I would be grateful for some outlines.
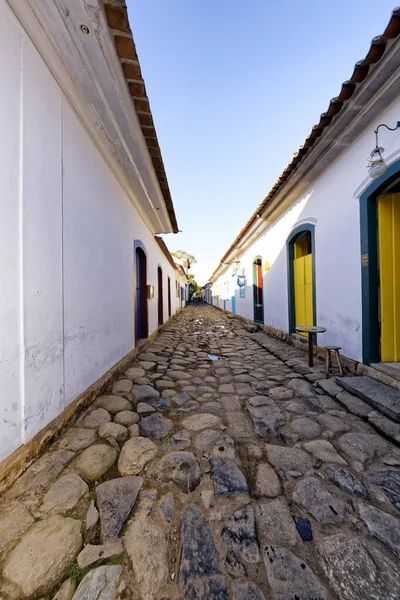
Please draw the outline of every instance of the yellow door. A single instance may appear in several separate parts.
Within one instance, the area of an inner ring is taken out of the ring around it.
[[[312,269],[312,254],[308,253],[307,242],[303,241],[299,241],[294,243],[294,259],[293,263],[294,277],[295,314],[295,326],[310,326],[314,325],[313,320],[313,292]]]
[[[378,199],[378,223],[379,245],[380,282],[381,342],[381,362],[400,362],[400,193],[388,195]]]

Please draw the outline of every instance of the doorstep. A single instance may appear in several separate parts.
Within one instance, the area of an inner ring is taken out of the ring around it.
[[[366,376],[361,376],[357,377],[337,377],[336,382],[340,387],[356,396],[393,421],[400,424],[400,391],[370,377]]]

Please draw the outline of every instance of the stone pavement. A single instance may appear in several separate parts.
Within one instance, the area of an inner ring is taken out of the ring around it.
[[[112,382],[107,394],[99,397],[53,447],[25,472],[3,496],[0,508],[0,599],[125,600],[325,600],[394,600],[400,598],[400,519],[400,449],[378,434],[365,420],[368,411],[361,401],[338,388],[332,379],[325,379],[322,362],[309,370],[304,353],[263,334],[247,332],[242,322],[208,306],[186,308],[140,355],[121,378]]]

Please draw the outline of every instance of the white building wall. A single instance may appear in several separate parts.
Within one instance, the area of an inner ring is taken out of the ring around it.
[[[360,241],[360,216],[359,197],[372,181],[369,177],[366,167],[368,157],[375,144],[374,127],[381,122],[394,126],[398,119],[400,104],[400,100],[382,112],[376,120],[376,125],[370,127],[302,194],[291,205],[240,257],[240,269],[244,268],[247,278],[246,299],[239,298],[239,288],[236,289],[236,313],[253,320],[253,280],[252,265],[255,258],[261,255],[263,267],[266,260],[270,263],[270,271],[263,271],[264,315],[264,324],[288,332],[288,283],[286,241],[294,228],[304,222],[315,224],[316,298],[317,324],[327,328],[327,332],[318,338],[321,345],[341,345],[343,354],[356,360],[362,360],[361,260]],[[380,134],[380,144],[386,148],[385,155],[388,165],[400,158],[400,133],[383,130]],[[230,273],[226,272],[218,278],[216,283],[220,292]]]
[[[0,423],[0,460],[6,457],[22,443],[28,440],[53,419],[75,398],[134,348],[134,240],[141,240],[147,251],[147,282],[155,287],[155,298],[148,301],[149,335],[158,328],[157,292],[157,265],[162,266],[164,287],[164,321],[168,318],[167,276],[171,278],[171,314],[180,306],[175,297],[175,272],[95,146],[36,50],[4,2],[0,0],[0,140],[0,168],[2,180],[0,234]]]

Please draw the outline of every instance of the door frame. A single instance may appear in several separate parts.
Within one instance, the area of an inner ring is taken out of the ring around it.
[[[171,279],[168,275],[167,280],[167,286],[168,304],[168,317],[170,318],[172,313],[171,306]]]
[[[380,363],[379,303],[378,254],[377,199],[389,184],[400,175],[400,159],[389,166],[385,174],[373,181],[360,196],[360,218],[361,280],[362,336],[362,348],[363,364]]]
[[[157,265],[157,291],[158,293],[157,298],[158,320],[158,326],[161,326],[164,322],[164,316],[163,293],[163,273],[162,269],[160,265]]]
[[[303,223],[294,228],[287,239],[286,245],[288,282],[288,307],[289,329],[289,334],[296,333],[295,328],[295,302],[294,279],[294,270],[293,266],[294,256],[294,244],[297,238],[301,233],[310,232],[311,236],[312,270],[312,279],[313,283],[312,288],[313,310],[313,320],[315,325],[317,324],[316,315],[316,270],[315,266],[316,262],[315,241],[315,225],[312,223]]]
[[[258,255],[252,260],[252,266],[253,274],[252,272],[253,280],[253,317],[255,322],[262,324],[264,324],[264,286],[262,264],[262,256]],[[256,320],[255,316],[256,308],[256,295],[258,294],[257,290],[261,289],[261,295],[262,303],[261,301],[262,312],[262,316],[261,320]],[[259,265],[261,269],[261,288],[258,287],[257,268]],[[260,265],[257,264],[257,261],[260,261]]]
[[[147,252],[143,243],[139,240],[134,240],[134,316],[135,344],[141,339],[148,339],[148,312],[147,289]],[[143,304],[143,312],[139,311],[140,304],[138,303],[137,290],[138,287],[137,282],[138,273],[137,266],[137,258],[139,251],[143,253],[144,259],[143,263],[145,272],[144,273],[143,281],[145,282],[144,287],[141,293]],[[138,326],[139,316],[144,335],[140,338],[138,338]]]

